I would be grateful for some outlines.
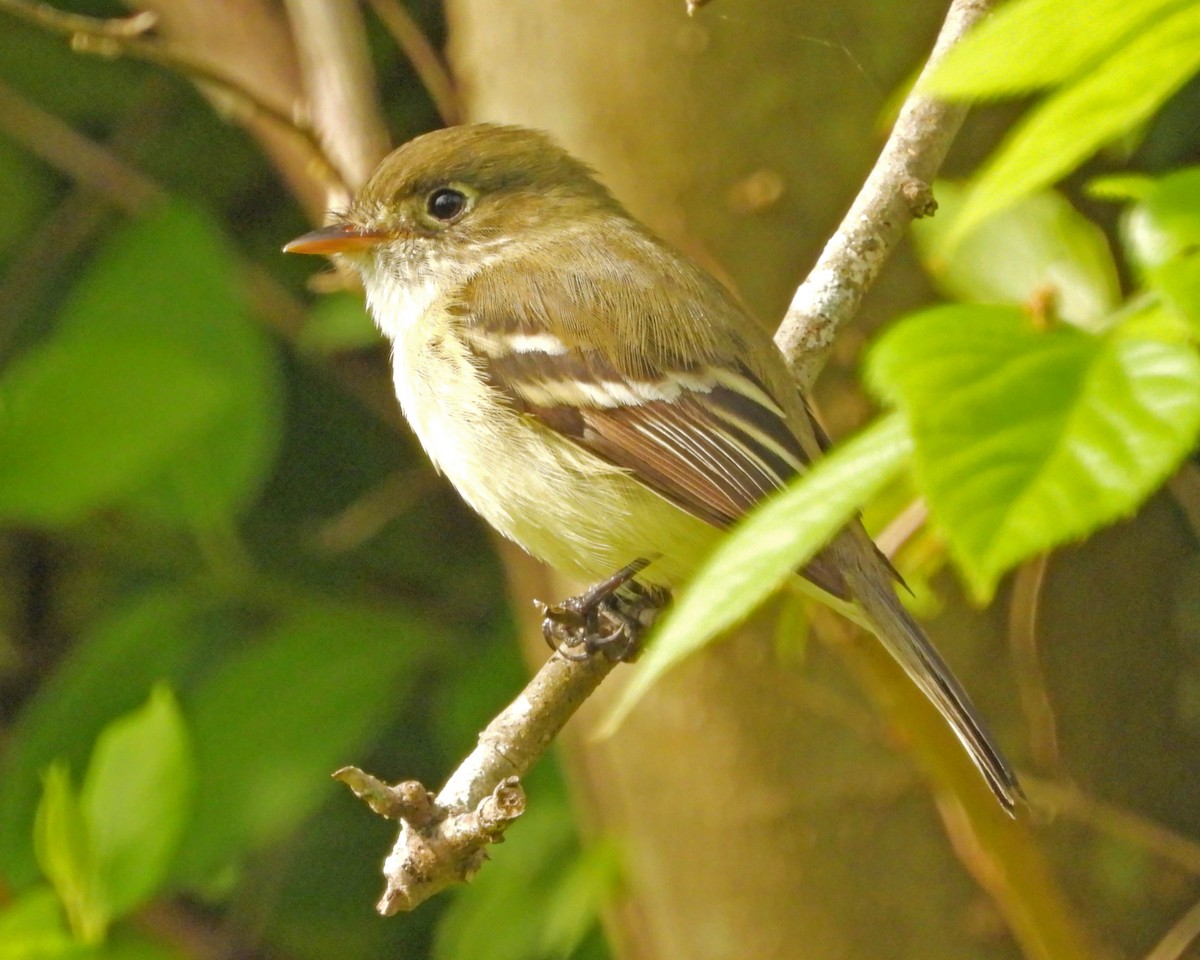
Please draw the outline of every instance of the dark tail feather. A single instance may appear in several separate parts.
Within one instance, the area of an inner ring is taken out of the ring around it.
[[[887,580],[874,570],[864,570],[854,563],[846,572],[850,588],[884,646],[948,722],[1004,808],[1011,814],[1024,796],[1014,771],[992,739],[965,691],[919,625],[903,606]]]

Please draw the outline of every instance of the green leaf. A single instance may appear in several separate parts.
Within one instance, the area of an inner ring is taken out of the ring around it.
[[[98,739],[83,786],[81,803],[92,841],[101,890],[110,916],[118,918],[147,900],[158,890],[183,832],[189,811],[193,784],[193,767],[187,731],[174,695],[162,684],[157,686],[144,706],[110,723]]]
[[[924,82],[922,92],[945,99],[974,99],[1023,95],[1041,88],[1058,85],[1087,70],[1129,36],[1189,0],[1017,0],[1000,7],[951,50],[935,73]]]
[[[103,940],[110,919],[98,881],[95,856],[86,821],[65,765],[56,762],[44,773],[42,798],[37,811],[34,834],[35,848],[39,865],[56,892],[76,937],[86,944],[96,944]]]
[[[252,318],[241,287],[239,260],[218,226],[201,213],[181,203],[171,203],[148,216],[115,229],[74,290],[61,315],[59,337],[70,340],[87,353],[113,341],[152,344],[188,362],[220,386],[223,402],[153,476],[144,479],[142,504],[163,519],[207,526],[231,517],[257,495],[275,456],[280,430],[280,371],[265,333]],[[139,373],[168,383],[174,366],[158,371],[154,365]],[[140,419],[126,424],[129,434],[141,431]],[[176,402],[169,395],[145,408]]]
[[[1087,195],[1099,200],[1116,201],[1138,201],[1144,199],[1154,188],[1156,181],[1145,174],[1129,173],[1115,173],[1094,178],[1085,184],[1085,191]]]
[[[24,887],[38,875],[31,845],[31,828],[40,788],[40,772],[57,758],[64,758],[75,769],[85,769],[96,738],[109,722],[143,703],[157,681],[164,681],[179,689],[200,664],[211,658],[212,647],[232,633],[236,626],[215,613],[211,604],[183,592],[143,588],[134,602],[119,604],[80,633],[72,648],[21,711],[10,729],[0,763],[0,868],[11,887]]]
[[[1150,270],[1200,249],[1200,167],[1193,167],[1166,176],[1156,182],[1139,198],[1140,202],[1131,207],[1123,224],[1123,236],[1132,256],[1143,270]]]
[[[884,417],[826,456],[792,486],[755,509],[718,545],[701,569],[683,589],[653,635],[647,651],[604,726],[611,732],[641,697],[667,671],[744,618],[790,578],[848,523],[862,506],[905,466],[912,444],[899,416]]]
[[[1196,337],[1200,337],[1200,168],[1194,167],[1168,175],[1157,181],[1128,212],[1123,221],[1123,234],[1132,256],[1141,268],[1150,287],[1160,293],[1165,303],[1187,321]]]
[[[1142,123],[1200,68],[1200,4],[1190,2],[1154,23],[1074,83],[1064,87],[1032,110],[1016,127],[977,177],[948,243],[954,243],[995,212],[1066,175],[1100,147]]]
[[[190,358],[158,344],[120,340],[87,344],[58,338],[26,355],[0,379],[0,518],[53,525],[77,520],[93,509],[113,503],[144,483],[187,443],[229,398],[220,381]]]
[[[297,340],[298,349],[308,354],[321,356],[378,346],[381,341],[380,334],[368,315],[362,296],[343,293],[320,298],[314,306]]]
[[[88,952],[87,948],[75,941],[67,929],[61,904],[55,892],[47,886],[36,886],[0,909],[0,960],[65,960],[83,955]]]
[[[623,874],[620,851],[616,843],[609,839],[600,838],[589,844],[560,876],[551,891],[549,901],[543,913],[544,918],[539,955],[565,960],[573,955],[589,934],[600,922],[602,912],[613,900],[617,894]]]
[[[1050,294],[1055,315],[1084,328],[1095,329],[1120,301],[1120,288],[1116,266],[1104,232],[1076,211],[1066,199],[1054,191],[1037,192],[985,220],[951,247],[944,241],[956,227],[956,218],[961,209],[963,192],[956,184],[940,183],[937,188],[939,216],[915,222],[913,228],[918,251],[940,289],[952,298],[972,302],[1002,302],[1026,305]]]
[[[198,763],[195,816],[175,874],[183,883],[210,888],[248,851],[281,838],[336,788],[331,771],[352,762],[401,701],[415,652],[429,642],[425,631],[415,622],[372,607],[295,600],[286,619],[270,626],[239,654],[225,659],[185,702]]]
[[[1065,327],[1041,331],[1017,308],[950,306],[913,314],[887,332],[872,352],[868,375],[876,390],[902,408],[912,428],[918,482],[976,598],[990,599],[1000,575],[1022,560],[1087,534],[1135,509],[1157,487],[1194,445],[1200,425],[1200,360],[1191,345],[1170,334],[1170,326],[1149,314],[1128,320],[1102,337]]]

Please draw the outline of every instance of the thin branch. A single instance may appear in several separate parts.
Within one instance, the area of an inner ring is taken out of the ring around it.
[[[266,118],[291,135],[304,147],[310,158],[314,177],[343,186],[347,179],[325,152],[311,125],[301,117],[295,116],[271,103],[243,84],[206,63],[164,42],[146,38],[145,29],[157,22],[157,15],[147,14],[134,17],[106,20],[64,13],[49,5],[28,0],[0,0],[0,10],[49,31],[68,36],[74,51],[112,58],[122,56],[170,69],[221,92],[230,111],[242,119],[254,116]]]
[[[774,338],[802,389],[810,390],[838,335],[857,313],[862,299],[914,218],[931,215],[936,208],[931,186],[967,112],[967,105],[945,103],[911,92],[876,163],[855,201],[804,282],[800,285]],[[994,0],[953,0],[930,57],[914,89],[921,89],[921,80],[929,75],[961,37],[993,8]]]
[[[1022,778],[1033,807],[1053,817],[1063,817],[1088,826],[1097,832],[1117,838],[1174,864],[1194,876],[1200,876],[1200,843],[1140,814],[1095,798],[1072,784],[1062,781],[1046,780],[1026,775]]]
[[[158,15],[152,11],[141,11],[128,17],[104,19],[62,11],[47,3],[35,2],[31,0],[7,0],[1,6],[20,18],[53,32],[64,32],[72,36],[88,37],[98,41],[105,38],[119,41],[141,37],[154,29],[158,22]]]
[[[1178,960],[1200,935],[1200,903],[1196,903],[1179,919],[1149,953],[1145,955],[1144,960]]]
[[[141,214],[154,203],[165,199],[165,192],[149,178],[125,163],[103,146],[76,131],[68,124],[37,106],[0,81],[0,130],[51,166],[93,192],[127,215]]]
[[[341,0],[286,0],[286,7],[301,65],[313,128],[325,152],[344,174],[342,189],[331,193],[328,205],[332,208],[343,207],[350,198],[350,192],[362,185],[389,147],[389,138],[383,119],[360,10],[357,5]]]
[[[384,866],[386,890],[377,907],[383,916],[408,911],[451,884],[469,879],[481,863],[485,845],[498,839],[507,823],[485,815],[492,801],[509,811],[516,802],[512,791],[550,745],[566,723],[617,664],[600,655],[574,661],[557,653],[550,657],[518,697],[481,732],[478,744],[442,789],[428,810],[423,805],[416,815],[410,802],[389,802],[398,794],[419,794],[413,781],[390,788],[351,767],[334,774],[344,781],[378,813],[401,822],[400,834]]]
[[[876,545],[883,554],[890,559],[894,559],[898,553],[925,525],[928,519],[928,507],[923,497],[916,497],[874,538]]]
[[[1056,719],[1038,654],[1037,619],[1049,556],[1044,554],[1020,566],[1014,579],[1009,618],[1009,641],[1021,703],[1029,728],[1031,750],[1036,763],[1045,772],[1059,772],[1061,768]]]
[[[21,244],[0,275],[0,359],[6,359],[21,326],[37,308],[46,287],[61,275],[62,266],[82,251],[111,221],[114,208],[139,213],[138,202],[166,194],[164,189],[141,172],[125,165],[119,157],[133,153],[159,123],[166,103],[164,83],[152,83],[143,88],[142,95],[125,104],[104,143],[88,141],[86,146],[76,143],[77,131],[65,135],[58,119],[48,115],[41,118],[31,115],[40,109],[19,99],[0,108],[0,126],[13,138],[70,176],[83,173],[86,177],[69,190],[55,209],[40,219],[36,230]],[[91,176],[99,168],[121,166],[117,181]],[[86,157],[104,156],[95,163],[85,160],[86,172],[76,168],[74,152]]]
[[[419,26],[399,0],[368,0],[373,10],[410,62],[443,121],[448,126],[463,123],[463,113],[455,85],[441,58]]]

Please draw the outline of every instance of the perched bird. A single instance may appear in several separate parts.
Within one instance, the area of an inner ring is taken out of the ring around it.
[[[622,569],[649,591],[669,589],[686,579],[724,529],[820,457],[823,438],[772,340],[723,285],[632,217],[584,165],[540,131],[479,123],[421,135],[390,154],[335,223],[291,241],[285,251],[329,255],[360,272],[373,318],[393,344],[394,384],[403,411],[432,461],[485,520],[535,556],[583,582],[601,580]],[[893,571],[858,523],[852,523],[804,569],[804,576],[834,598],[854,604],[885,646],[948,721],[1001,803],[1011,811],[1021,794],[1015,775],[986,731],[963,688],[893,592]]]

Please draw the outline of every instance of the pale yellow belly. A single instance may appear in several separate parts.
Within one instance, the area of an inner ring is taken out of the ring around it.
[[[499,532],[560,571],[585,583],[601,579],[636,559],[658,557],[639,579],[668,587],[687,577],[718,536],[718,531],[665,501],[620,470],[501,402],[478,377],[469,359],[450,344],[430,344],[436,354],[406,351],[410,364],[396,364],[396,391],[407,418],[433,462],[472,507]]]

